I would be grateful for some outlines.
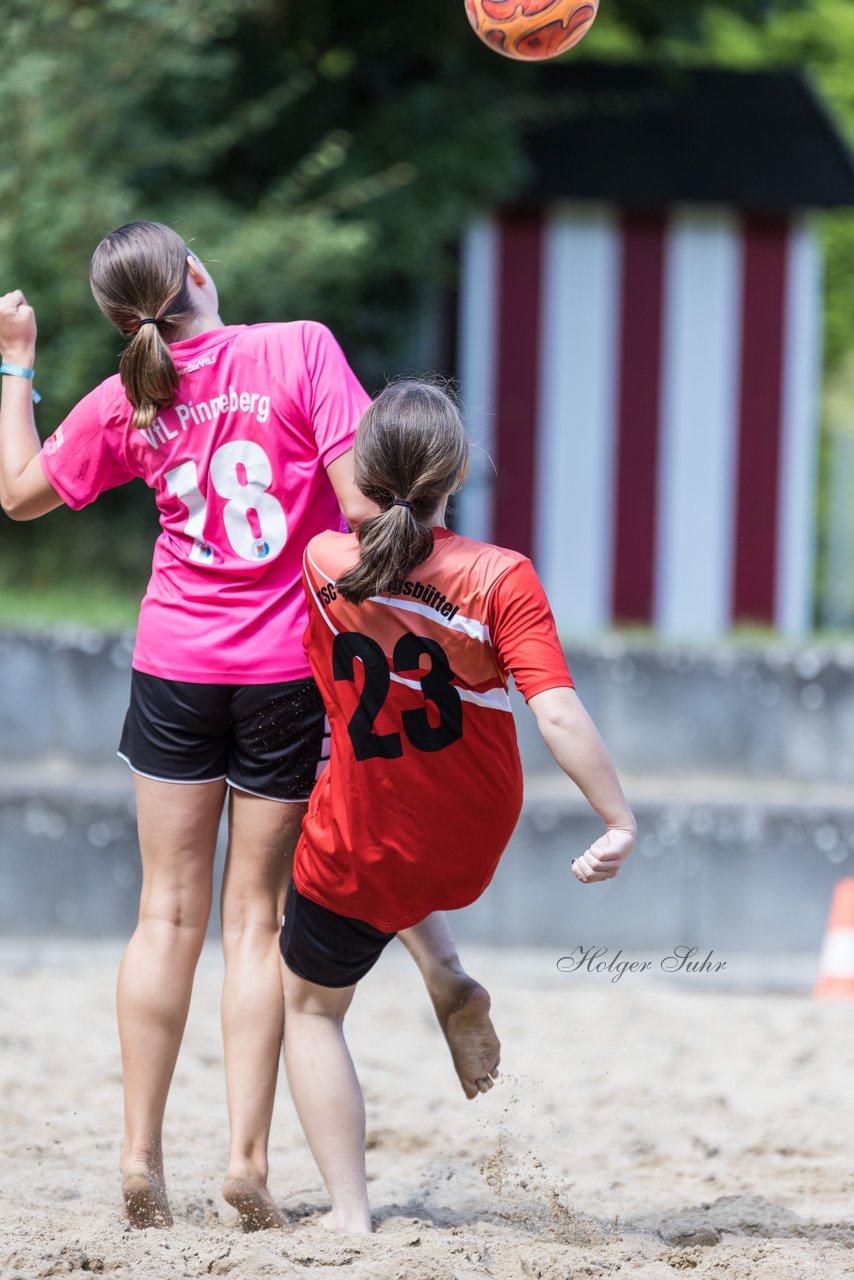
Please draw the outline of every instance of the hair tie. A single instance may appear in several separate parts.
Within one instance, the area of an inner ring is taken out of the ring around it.
[[[151,318],[145,318],[140,320],[138,329],[147,324],[153,324],[157,325],[159,322],[157,318],[149,317]]]
[[[413,507],[412,501],[395,497],[392,499],[391,506],[397,506],[405,508],[412,511]]]

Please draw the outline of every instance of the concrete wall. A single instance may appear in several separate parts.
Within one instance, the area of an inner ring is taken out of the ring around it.
[[[609,638],[596,646],[570,647],[569,660],[579,692],[621,768],[638,774],[709,774],[851,785],[854,780],[854,644],[796,649],[777,645],[754,649],[726,645],[704,648],[637,645]],[[529,717],[519,721],[520,739],[527,767],[537,772],[550,760]]]
[[[100,766],[113,761],[127,703],[133,635],[111,636],[82,627],[66,626],[51,631],[29,633],[0,631],[0,763],[38,762],[44,757]]]
[[[638,849],[614,883],[582,888],[569,875],[569,861],[597,835],[597,823],[549,757],[524,706],[516,706],[526,777],[526,810],[492,887],[480,902],[459,915],[455,927],[461,938],[554,946],[671,947],[682,943],[744,951],[818,948],[834,882],[854,867],[854,645],[825,649],[656,649],[610,640],[570,652],[578,687],[618,761],[640,822]],[[30,635],[0,632],[0,932],[75,935],[127,935],[135,918],[139,876],[130,776],[114,755],[127,698],[131,639],[69,628]]]
[[[621,768],[634,773],[725,774],[849,785],[854,781],[854,643],[799,649],[776,646],[752,649],[721,645],[712,648],[654,647],[609,638],[596,645],[570,647],[570,663],[578,689]],[[0,631],[0,764],[50,757],[99,766],[113,760],[126,704],[133,636],[109,636],[81,628],[66,628],[30,634]],[[518,717],[521,749],[528,772],[554,767],[529,715]]]

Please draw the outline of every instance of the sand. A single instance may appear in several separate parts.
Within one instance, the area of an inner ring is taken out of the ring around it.
[[[504,1044],[502,1084],[470,1103],[459,1088],[415,970],[397,944],[362,987],[349,1018],[350,1040],[367,1099],[370,1194],[377,1232],[370,1238],[331,1237],[315,1222],[326,1198],[281,1081],[271,1154],[271,1186],[293,1229],[244,1235],[218,1192],[225,1155],[225,1110],[217,1006],[220,961],[212,948],[203,959],[167,1119],[167,1172],[175,1227],[133,1232],[121,1219],[116,1168],[122,1099],[112,999],[118,952],[115,944],[65,947],[8,944],[0,950],[0,1086],[3,1163],[0,1251],[1,1280],[98,1272],[152,1278],[212,1276],[425,1280],[612,1277],[664,1280],[683,1275],[721,1280],[833,1280],[854,1274],[854,1102],[854,1006],[814,1002],[804,995],[711,992],[699,976],[678,982],[629,973],[619,982],[557,971],[553,952],[466,950],[471,968],[493,991],[495,1021]]]

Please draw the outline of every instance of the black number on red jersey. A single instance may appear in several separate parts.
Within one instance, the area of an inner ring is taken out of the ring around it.
[[[439,724],[431,725],[426,708],[407,710],[401,714],[403,728],[410,742],[420,751],[432,752],[444,749],[462,736],[462,702],[458,691],[452,683],[453,674],[444,651],[436,641],[406,633],[396,644],[392,659],[395,672],[417,671],[424,697],[435,705],[439,713]],[[377,641],[358,633],[338,633],[333,642],[333,675],[336,680],[354,681],[354,660],[357,656],[363,663],[365,675],[361,696],[348,728],[356,759],[360,761],[378,757],[389,759],[399,758],[404,753],[400,733],[377,734],[374,730],[374,722],[388,694],[390,683],[390,675],[385,653]],[[423,672],[418,668],[423,653],[430,657],[430,668]]]
[[[373,730],[374,721],[386,698],[390,683],[390,674],[385,655],[379,644],[363,634],[345,632],[336,635],[333,644],[333,675],[336,680],[354,681],[354,661],[358,657],[364,665],[364,683],[360,699],[348,727],[356,758],[360,761],[378,757],[390,759],[402,756],[403,750],[400,733],[377,734]]]
[[[438,642],[409,633],[401,637],[394,648],[393,661],[395,672],[417,671],[424,697],[438,708],[440,719],[436,727],[430,724],[426,708],[403,711],[401,717],[407,737],[418,750],[425,752],[435,752],[443,749],[462,737],[462,702],[458,691],[452,683],[453,674],[444,651]],[[429,655],[431,663],[429,670],[425,672],[418,670],[422,653]]]

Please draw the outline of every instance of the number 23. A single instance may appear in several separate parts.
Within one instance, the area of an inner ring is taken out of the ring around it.
[[[401,714],[402,727],[411,744],[422,752],[441,751],[462,737],[462,702],[458,691],[452,683],[453,675],[444,650],[433,640],[407,633],[395,645],[392,662],[396,674],[419,669],[421,655],[429,655],[431,663],[429,670],[420,672],[419,679],[424,697],[435,705],[439,713],[439,725],[431,725],[426,708],[404,710]],[[359,702],[347,728],[358,761],[375,758],[396,759],[404,754],[400,732],[380,734],[374,731],[374,722],[389,692],[391,678],[385,653],[377,642],[361,633],[338,633],[333,642],[333,675],[336,680],[355,681],[355,659],[360,659],[364,668],[364,684]]]

